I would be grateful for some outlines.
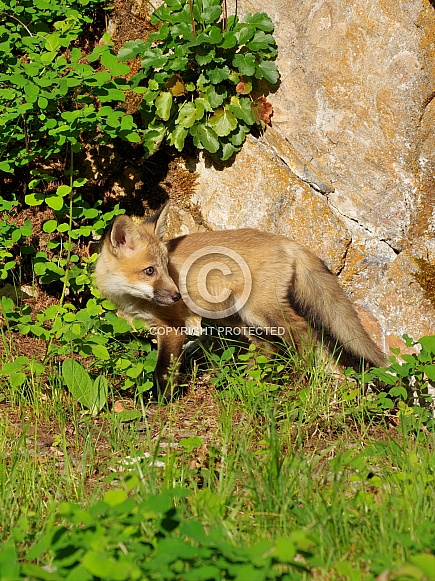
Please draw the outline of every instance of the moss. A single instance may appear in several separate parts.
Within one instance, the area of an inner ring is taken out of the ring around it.
[[[416,280],[420,285],[423,288],[425,297],[430,300],[431,304],[435,307],[435,266],[427,261],[421,258],[414,258],[415,263],[418,265],[419,270],[414,276]]]

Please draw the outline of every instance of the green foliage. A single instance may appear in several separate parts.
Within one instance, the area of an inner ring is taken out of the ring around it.
[[[116,137],[135,142],[141,141],[132,118],[117,108],[117,103],[124,101],[128,85],[122,77],[130,71],[128,66],[119,62],[111,50],[112,44],[107,36],[103,45],[97,47],[85,58],[79,48],[73,46],[79,37],[84,25],[92,21],[92,13],[96,6],[102,4],[102,0],[71,0],[59,5],[54,0],[16,3],[10,0],[0,2],[2,17],[0,27],[0,109],[2,113],[0,125],[0,171],[13,172],[16,168],[27,165],[38,157],[45,159],[62,152],[68,147],[75,152],[81,149],[81,132],[90,132],[106,141]],[[57,210],[61,209],[56,196],[54,203],[48,205]]]
[[[126,80],[131,68],[115,55],[108,35],[87,54],[82,50],[80,40],[84,28],[92,23],[96,9],[105,6],[104,0],[22,0],[19,4],[11,0],[0,0],[0,172],[31,177],[25,188],[24,203],[33,208],[49,208],[53,214],[41,227],[47,238],[43,248],[38,248],[30,219],[17,226],[14,221],[22,196],[0,197],[0,280],[19,284],[21,273],[18,264],[31,265],[33,275],[39,284],[61,289],[60,304],[33,314],[29,306],[15,307],[10,299],[3,298],[2,311],[8,330],[46,340],[47,347],[43,364],[26,355],[5,364],[0,372],[12,388],[21,387],[41,375],[41,367],[56,356],[69,357],[75,353],[88,360],[79,385],[66,371],[60,376],[75,396],[86,386],[95,386],[95,373],[109,373],[126,388],[135,387],[140,394],[151,388],[150,374],[155,363],[149,344],[133,340],[128,344],[118,337],[129,335],[132,328],[106,308],[107,304],[93,297],[78,309],[76,301],[66,302],[66,296],[93,295],[91,273],[97,255],[83,256],[79,249],[89,238],[101,236],[109,222],[122,211],[117,205],[112,211],[104,212],[99,199],[90,204],[83,193],[86,180],[76,176],[74,157],[90,139],[109,143],[116,137],[132,143],[143,142],[148,153],[152,153],[165,137],[181,151],[189,134],[198,147],[214,151],[225,159],[241,147],[247,132],[261,117],[261,111],[250,95],[254,84],[262,78],[276,84],[278,75],[275,63],[276,49],[272,35],[273,25],[265,14],[248,15],[244,23],[236,17],[223,18],[221,3],[215,0],[194,4],[192,16],[187,2],[170,2],[156,10],[151,19],[162,26],[147,42],[131,41],[121,49],[122,60],[142,53],[142,68],[130,82]],[[141,108],[145,130],[122,108],[126,93],[132,89],[144,97]],[[41,169],[41,159],[47,163],[60,157],[71,162],[65,172],[66,183],[62,183],[62,177]],[[103,399],[80,395],[79,400],[93,412],[104,405]],[[145,357],[133,358],[140,351]]]
[[[371,402],[373,412],[377,409],[382,413],[389,413],[396,410],[403,424],[412,430],[424,422],[427,428],[435,428],[433,391],[431,394],[429,388],[435,386],[435,336],[425,336],[416,341],[405,334],[404,339],[407,348],[415,348],[415,353],[400,353],[400,349],[392,349],[393,355],[390,356],[390,365],[385,368],[376,368],[359,376],[350,370],[351,375],[356,375],[362,384],[375,384],[376,389]]]
[[[191,496],[191,491],[181,488],[173,488],[165,492],[139,501],[131,497],[122,489],[110,489],[101,500],[85,508],[71,502],[62,502],[45,524],[43,534],[39,534],[36,541],[28,518],[22,517],[8,540],[0,544],[0,580],[32,579],[39,580],[79,579],[84,581],[101,580],[115,581],[147,579],[151,581],[181,579],[188,581],[230,579],[241,580],[276,580],[287,581],[305,579],[327,568],[316,536],[299,529],[288,531],[286,535],[246,544],[234,544],[227,541],[221,527],[214,527],[207,531],[199,520],[184,517],[182,508],[185,498]],[[380,572],[392,581],[433,579],[435,556],[427,552],[413,550],[408,560],[396,566],[376,554],[372,555],[370,569],[365,568],[365,574],[344,555],[331,570],[334,575],[351,580],[372,579]],[[137,485],[139,479],[134,475],[127,480],[127,490]],[[403,534],[399,541],[406,546],[411,539]],[[347,465],[340,462],[340,470],[345,470]],[[27,548],[19,553],[18,548],[24,544]]]
[[[108,396],[108,386],[107,379],[99,374],[93,382],[89,374],[86,370],[79,362],[73,359],[65,359],[62,364],[62,376],[68,388],[75,399],[84,406],[89,409],[93,416],[97,415],[100,410],[106,405]],[[103,346],[103,356],[106,350]]]
[[[17,309],[10,298],[2,297],[1,304],[2,313],[9,330],[43,339],[47,345],[44,363],[56,358],[76,354],[87,360],[87,367],[94,369],[91,374],[79,363],[67,358],[63,363],[61,376],[73,397],[94,414],[103,408],[107,402],[108,392],[107,379],[100,374],[110,375],[112,383],[121,389],[134,389],[139,394],[149,391],[152,386],[151,378],[155,365],[156,354],[148,340],[137,335],[127,321],[113,313],[113,306],[107,301],[101,301],[95,298],[89,299],[84,308],[78,309],[68,302],[61,305],[51,305],[33,319],[30,306]],[[0,376],[7,378],[11,387],[19,387],[36,377],[42,376],[46,366],[35,358],[20,356],[0,367]]]
[[[241,149],[247,134],[255,124],[259,124],[268,117],[261,112],[262,102],[254,102],[251,92],[262,78],[274,85],[279,81],[279,75],[274,59],[277,53],[273,32],[273,23],[265,13],[248,14],[243,22],[236,16],[222,17],[222,0],[191,1],[187,0],[171,0],[162,4],[152,15],[152,23],[161,25],[158,31],[150,36],[146,42],[135,40],[126,42],[119,52],[119,59],[124,60],[140,56],[142,68],[131,80],[133,90],[143,95],[141,110],[144,126],[144,145],[150,155],[154,153],[165,139],[179,151],[183,150],[186,138],[190,135],[196,148],[208,150],[224,161]]]
[[[23,226],[16,226],[11,220],[15,213],[15,209],[18,204],[17,200],[7,201],[0,197],[0,215],[9,216],[9,220],[0,220],[0,280],[6,280],[11,270],[16,266],[16,262],[12,253],[11,249],[24,238],[30,236],[32,232],[32,224],[28,219]],[[22,245],[22,251],[26,250]]]
[[[174,500],[180,500],[189,494],[188,490],[174,489],[136,504],[123,490],[115,489],[107,492],[104,499],[86,509],[71,503],[62,503],[46,528],[45,534],[19,559],[13,542],[2,543],[0,555],[0,579],[15,579],[28,578],[37,579],[124,580],[147,579],[151,580],[178,579],[189,581],[212,579],[232,579],[285,580],[300,579],[303,573],[309,570],[313,554],[314,542],[301,530],[272,541],[264,541],[251,546],[234,546],[224,539],[221,532],[217,530],[206,533],[200,522],[193,520],[184,520],[174,506]],[[16,535],[22,541],[22,531],[16,531]],[[53,524],[61,519],[62,524]]]

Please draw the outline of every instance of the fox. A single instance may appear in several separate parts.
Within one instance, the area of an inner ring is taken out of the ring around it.
[[[312,336],[321,338],[322,343],[342,364],[361,369],[368,366],[381,367],[386,364],[386,357],[365,330],[354,307],[340,286],[338,280],[321,259],[304,246],[285,236],[249,228],[192,233],[163,241],[170,203],[166,203],[153,216],[137,221],[126,215],[118,215],[103,240],[95,268],[95,282],[102,295],[111,301],[127,319],[141,319],[157,337],[157,358],[154,376],[154,396],[166,398],[178,369],[184,344],[190,333],[189,329],[203,320],[212,320],[225,329],[233,329],[257,345],[276,345],[275,339],[290,343],[302,354]]]

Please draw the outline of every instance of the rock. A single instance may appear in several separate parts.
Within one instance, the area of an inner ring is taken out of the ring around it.
[[[232,164],[213,165],[208,158],[201,157],[195,168],[199,175],[194,201],[200,205],[204,217],[213,228],[254,227],[290,236],[319,254],[334,272],[339,274],[343,286],[358,308],[364,322],[384,349],[400,344],[403,332],[415,337],[435,333],[435,305],[419,282],[417,257],[435,265],[435,92],[435,12],[430,0],[402,0],[392,3],[381,0],[355,0],[345,3],[335,0],[296,0],[282,1],[238,0],[238,14],[265,10],[274,22],[279,53],[277,62],[281,75],[280,88],[267,96],[274,109],[272,125],[260,139],[250,137]]]
[[[251,227],[286,235],[311,248],[323,258],[332,271],[337,272],[343,267],[343,262],[350,240],[348,232],[333,213],[324,197],[296,176],[276,153],[262,141],[249,136],[242,150],[237,156],[233,164],[225,167],[222,171],[216,171],[209,167],[203,157],[194,168],[200,176],[193,200],[200,205],[204,218],[217,229]]]

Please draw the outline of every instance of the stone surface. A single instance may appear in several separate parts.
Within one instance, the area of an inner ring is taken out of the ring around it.
[[[215,166],[202,157],[195,167],[199,177],[195,199],[208,223],[215,228],[255,227],[287,235],[308,246],[323,258],[333,271],[340,274],[341,282],[360,310],[363,320],[383,348],[398,344],[403,333],[417,337],[435,332],[435,309],[416,280],[415,256],[435,264],[435,7],[427,0],[352,0],[348,2],[337,0],[270,0],[266,4],[257,0],[238,0],[238,13],[266,11],[274,22],[279,53],[278,62],[282,81],[277,91],[267,96],[274,108],[273,125],[260,139],[249,138],[233,165]]]
[[[340,271],[344,264],[344,259],[350,240],[347,230],[335,216],[324,197],[298,178],[264,141],[248,137],[243,149],[236,157],[234,163],[219,171],[208,167],[204,158],[193,166],[200,176],[193,200],[200,204],[203,214],[207,221],[217,229],[252,227],[288,236],[309,247],[324,259],[330,269],[336,273]]]

